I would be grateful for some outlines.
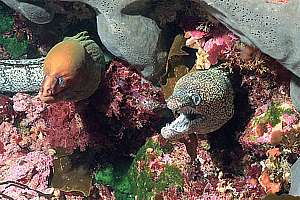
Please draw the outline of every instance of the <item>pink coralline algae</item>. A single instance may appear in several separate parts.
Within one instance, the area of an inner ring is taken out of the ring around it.
[[[13,99],[13,107],[16,112],[25,112],[26,116],[25,121],[24,123],[29,124],[33,123],[35,121],[39,118],[40,118],[41,114],[46,108],[46,104],[45,104],[37,98],[35,97],[31,97],[30,95],[21,93],[17,93],[17,94],[13,96],[12,101]]]
[[[48,180],[50,176],[52,164],[52,156],[46,152],[42,151],[32,151],[28,148],[22,148],[19,144],[20,141],[22,141],[22,136],[15,127],[11,124],[7,122],[3,122],[0,126],[0,161],[1,165],[0,168],[0,193],[1,199],[7,199],[11,198],[16,199],[32,199],[36,198],[41,197],[40,194],[44,195],[44,192],[46,192],[48,187]]]
[[[249,91],[249,103],[254,110],[264,105],[269,103],[273,100],[283,99],[287,97],[289,93],[289,87],[290,73],[286,70],[280,65],[277,62],[272,61],[271,60],[267,67],[268,71],[269,70],[268,74],[261,74],[250,72],[252,71],[245,72],[242,78],[242,86]]]
[[[155,120],[156,117],[157,119],[157,115],[154,111],[155,108],[158,108],[164,104],[163,94],[162,94],[161,90],[153,86],[150,82],[146,80],[139,74],[134,70],[129,67],[124,63],[117,61],[113,61],[110,65],[107,71],[106,71],[102,80],[101,95],[103,99],[99,100],[105,104],[100,109],[105,112],[107,117],[114,117],[121,122],[124,128],[134,128],[139,129],[149,124],[149,122]]]
[[[277,102],[273,102],[260,107],[256,111],[254,116],[247,126],[246,130],[240,138],[240,142],[246,150],[249,150],[258,153],[258,155],[265,154],[266,150],[268,150],[270,145],[276,145],[280,144],[287,147],[294,146],[291,150],[294,149],[295,138],[297,138],[298,133],[300,127],[299,122],[300,117],[299,115],[293,106],[290,100],[286,99],[284,103]]]
[[[71,102],[61,102],[49,105],[42,102],[36,97],[33,97],[27,94],[19,93],[13,96],[13,106],[14,110],[18,115],[20,120],[20,127],[30,131],[31,135],[29,136],[25,134],[21,143],[23,146],[27,143],[34,143],[34,149],[47,147],[64,149],[66,152],[71,153],[78,148],[84,150],[88,144],[89,138],[88,132],[85,129],[82,118],[75,108],[75,104]]]
[[[226,32],[215,35],[213,35],[213,37],[206,42],[203,48],[208,54],[208,59],[212,65],[217,64],[218,62],[218,58],[220,58],[229,54],[234,44],[237,40],[238,39],[233,33],[229,32]]]
[[[212,25],[211,22],[200,22],[198,27],[195,28],[195,30],[191,30],[185,31],[185,39],[187,37],[186,46],[197,49],[201,48],[205,51],[200,53],[205,53],[207,54],[208,65],[213,65],[217,64],[219,59],[226,58],[230,53],[233,48],[235,43],[238,41],[238,37],[231,32],[220,24],[216,24]]]
[[[200,199],[217,199],[215,200],[224,199],[245,199],[258,200],[266,194],[259,182],[259,178],[262,169],[258,161],[249,161],[252,159],[247,159],[247,156],[243,157],[241,162],[238,162],[230,167],[238,169],[243,173],[238,174],[225,172],[227,171],[222,168],[222,162],[211,153],[207,141],[199,141],[199,145],[196,150],[197,154],[197,158],[195,162],[191,162],[190,157],[184,144],[179,142],[173,143],[172,149],[158,157],[153,157],[153,161],[159,160],[161,162],[155,162],[156,164],[154,168],[153,167],[151,173],[155,178],[155,175],[161,173],[166,159],[168,164],[178,168],[183,178],[184,184],[182,189],[174,187],[170,187],[159,194],[156,195],[162,197],[169,200],[174,199],[189,199],[193,200]],[[161,139],[155,136],[151,139],[158,143],[163,150],[166,147],[171,144],[165,142]],[[140,160],[138,164],[142,174],[145,169],[145,165],[149,160]],[[152,154],[155,150],[149,147],[146,151],[150,159]]]
[[[84,197],[77,194],[63,191],[58,192],[52,188],[49,188],[49,181],[53,165],[53,155],[55,151],[50,148],[63,148],[67,153],[71,153],[78,148],[84,150],[87,145],[91,144],[88,131],[86,129],[86,125],[75,104],[70,102],[61,102],[49,105],[44,104],[35,97],[26,94],[18,93],[12,99],[2,95],[0,103],[1,111],[5,117],[0,125],[0,198],[5,200],[11,198],[21,200],[36,199],[38,198],[42,200],[51,198],[57,195],[61,198],[72,199],[84,199]],[[97,195],[108,196],[113,196],[109,189],[103,187]],[[99,135],[100,139],[104,137]]]
[[[8,97],[3,95],[0,95],[0,124],[5,121],[7,122],[11,122],[15,117],[15,111],[13,109],[13,104],[12,100]]]
[[[287,4],[288,2],[288,0],[266,0],[267,3],[280,4]]]

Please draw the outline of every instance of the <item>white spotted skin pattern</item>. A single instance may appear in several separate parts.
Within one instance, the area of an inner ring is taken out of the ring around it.
[[[204,134],[212,132],[217,130],[223,126],[226,122],[232,118],[234,111],[234,93],[229,79],[226,73],[218,69],[210,69],[208,70],[195,71],[187,74],[180,79],[179,79],[174,88],[173,94],[171,95],[167,101],[167,107],[174,111],[179,110],[184,107],[189,106],[195,108],[195,110],[205,118],[198,123],[192,124],[189,128],[189,133],[194,132],[200,134]],[[200,95],[201,99],[201,103],[197,106],[194,105],[189,95],[192,93],[196,93]]]
[[[7,93],[28,92],[38,92],[44,76],[42,64],[43,62],[43,58],[38,59],[15,60],[4,60],[0,62],[0,93]]]

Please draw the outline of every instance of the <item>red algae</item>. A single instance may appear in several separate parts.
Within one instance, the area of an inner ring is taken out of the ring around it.
[[[52,148],[63,148],[66,152],[71,153],[78,148],[82,151],[88,146],[89,141],[89,137],[88,133],[85,129],[82,118],[75,108],[75,104],[70,102],[61,102],[57,103],[51,104],[43,114],[42,117],[44,119],[45,127],[44,132],[46,139],[49,143]]]
[[[12,100],[8,97],[3,95],[0,95],[0,124],[5,121],[8,122],[12,122],[15,117],[16,114],[13,108],[13,104]]]
[[[126,63],[117,61],[113,61],[110,65],[108,69],[104,74],[104,78],[102,79],[101,94],[103,99],[99,100],[105,104],[102,104],[100,109],[104,112],[107,117],[114,117],[122,122],[122,126],[125,128],[134,128],[139,129],[147,125],[158,117],[154,110],[156,108],[160,108],[164,103],[163,95],[160,89],[153,86],[150,82],[145,79],[136,71],[128,67]]]

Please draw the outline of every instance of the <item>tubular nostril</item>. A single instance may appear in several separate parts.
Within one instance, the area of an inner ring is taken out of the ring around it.
[[[53,95],[53,93],[52,89],[47,89],[46,91],[46,95]]]

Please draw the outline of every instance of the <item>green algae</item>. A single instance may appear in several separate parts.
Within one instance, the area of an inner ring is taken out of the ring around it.
[[[122,162],[119,163],[119,165],[115,164],[114,165],[110,164],[101,168],[96,172],[95,177],[96,182],[101,184],[110,186],[114,189],[115,195],[118,200],[134,200],[134,196],[131,192],[130,185],[127,173],[130,166],[126,163]]]
[[[95,178],[97,182],[105,185],[114,185],[113,168],[113,166],[112,165],[108,165],[110,166],[104,167],[104,168],[97,171]]]
[[[4,37],[0,36],[0,44],[3,45],[6,50],[11,54],[12,58],[17,58],[25,54],[27,50],[28,45],[28,41],[27,40],[23,40],[19,41],[16,37]],[[0,22],[1,24],[1,20]]]
[[[184,183],[183,182],[182,176],[180,170],[176,167],[171,165],[167,165],[164,171],[160,174],[157,184],[156,184],[158,191],[164,191],[164,190],[173,186],[178,186],[176,187],[182,188]],[[171,179],[172,181],[172,182],[170,181]]]
[[[147,153],[147,149],[152,149],[156,156],[161,156],[171,150],[169,147],[161,147],[159,143],[154,141],[151,139],[146,142],[146,143],[137,153],[133,163],[130,169],[129,175],[132,189],[133,193],[137,195],[138,199],[153,199],[156,195],[170,187],[174,186],[175,187],[183,187],[183,181],[182,176],[179,169],[172,165],[166,165],[164,170],[159,176],[157,180],[153,180],[153,175],[150,170],[148,166],[150,159]],[[138,164],[140,162],[144,162],[144,169],[140,172]]]
[[[157,195],[171,187],[182,188],[184,183],[183,178],[180,171],[176,166],[170,165],[165,165],[164,169],[157,178],[154,178],[154,174],[150,171],[149,167],[149,163],[151,160],[148,153],[147,154],[147,149],[153,149],[153,153],[157,156],[161,156],[171,150],[170,146],[161,147],[159,143],[154,141],[150,138],[138,151],[132,163],[131,164],[120,162],[113,164],[108,164],[107,166],[103,167],[96,172],[95,178],[96,182],[102,184],[111,186],[114,189],[117,200],[134,200],[136,196],[138,200],[146,200],[155,199],[156,195]],[[144,163],[144,167],[140,170],[139,163]]]
[[[13,27],[14,21],[11,11],[7,7],[0,3],[0,45],[4,45],[2,46],[11,54],[12,58],[17,58],[23,55],[27,52],[28,45],[29,43],[27,39],[18,40],[16,37],[16,33],[11,36],[4,36],[4,33],[12,31]]]
[[[281,104],[276,102],[272,102],[268,109],[264,115],[257,118],[254,122],[255,126],[256,125],[260,123],[264,124],[269,123],[274,127],[275,126],[279,123],[281,122],[280,117],[284,114],[291,114],[294,112],[289,108],[284,108],[280,107],[281,105]]]
[[[1,24],[0,29],[0,33],[3,33],[12,29],[13,25],[13,19],[5,9],[6,8],[3,8],[0,4],[0,20]]]

